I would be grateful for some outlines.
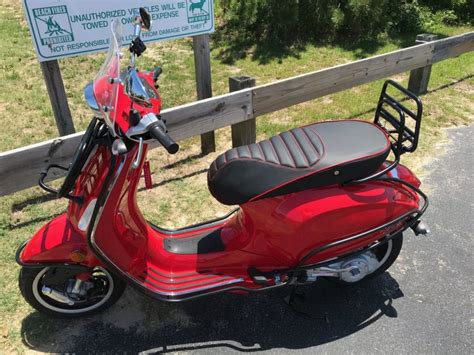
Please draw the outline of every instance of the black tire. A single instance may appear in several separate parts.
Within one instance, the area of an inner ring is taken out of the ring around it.
[[[379,276],[389,269],[398,257],[401,251],[403,244],[403,232],[394,237],[391,241],[391,249],[390,253],[388,257],[383,264],[379,266],[376,270],[360,280],[355,282],[349,282],[339,279],[328,277],[327,279],[331,281],[342,285],[353,286],[367,281],[375,278]],[[387,243],[380,247],[380,249],[376,249],[373,251],[377,257],[383,258],[386,253],[389,244]]]
[[[51,317],[58,318],[79,318],[89,316],[100,312],[111,306],[120,298],[126,287],[126,283],[113,274],[104,269],[100,270],[107,272],[107,280],[112,280],[108,284],[107,294],[101,300],[82,309],[76,306],[69,306],[63,303],[60,303],[43,294],[39,289],[42,285],[41,280],[49,269],[53,269],[48,267],[42,268],[33,268],[23,267],[20,272],[19,279],[19,284],[20,290],[23,296],[28,303],[39,312]]]

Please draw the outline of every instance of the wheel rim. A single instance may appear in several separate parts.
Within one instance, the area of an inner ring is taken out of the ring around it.
[[[393,246],[393,242],[394,241],[390,240],[386,243],[387,249],[383,256],[381,260],[379,260],[379,263],[377,267],[372,273],[379,269],[387,260],[389,257],[392,251]],[[376,252],[378,251],[377,249],[374,253],[377,257],[378,258],[379,258],[379,254]]]
[[[350,266],[358,266],[359,268],[368,269],[369,267],[373,270],[369,272],[367,269],[364,273],[360,272],[357,274],[353,274],[349,271],[346,271],[340,274],[340,278],[343,282],[350,283],[356,283],[364,279],[370,275],[376,272],[386,263],[392,252],[393,248],[393,241],[389,240],[388,242],[381,246],[371,251],[369,251],[361,255],[361,257],[351,260],[346,263],[342,264],[342,268],[346,268]],[[375,259],[376,264],[374,266],[373,260]],[[370,267],[369,264],[373,264]]]
[[[33,294],[36,300],[44,307],[52,311],[65,314],[77,314],[92,311],[100,307],[108,301],[112,295],[114,290],[114,282],[112,276],[106,269],[99,267],[94,268],[93,273],[101,273],[105,276],[105,280],[101,277],[103,281],[106,281],[107,287],[107,291],[104,296],[100,298],[95,302],[91,304],[90,302],[86,303],[84,307],[80,307],[80,303],[76,303],[72,306],[70,306],[65,303],[61,303],[46,295],[42,291],[43,286],[49,286],[42,283],[43,278],[50,269],[49,267],[48,267],[41,270],[36,276],[33,282],[32,287]]]

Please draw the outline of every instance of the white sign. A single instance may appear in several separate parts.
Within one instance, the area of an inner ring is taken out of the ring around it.
[[[110,22],[115,19],[122,23],[122,44],[127,45],[131,42],[133,35],[133,22],[138,13],[138,8],[143,7],[147,9],[153,21],[151,30],[142,34],[143,42],[154,42],[169,39],[173,39],[214,32],[214,24],[213,0],[79,0],[23,0],[24,9],[38,57],[40,61],[44,61],[108,50],[109,45],[110,29]]]

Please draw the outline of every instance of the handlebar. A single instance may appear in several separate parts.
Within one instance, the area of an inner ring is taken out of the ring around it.
[[[171,154],[175,154],[177,153],[179,149],[179,145],[168,135],[158,123],[156,123],[150,128],[149,129],[149,134],[154,138],[159,141],[162,146]]]

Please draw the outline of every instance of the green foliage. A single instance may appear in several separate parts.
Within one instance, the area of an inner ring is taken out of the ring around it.
[[[426,6],[434,12],[442,11],[446,11],[450,12],[456,16],[456,17],[465,21],[471,20],[472,22],[472,17],[468,17],[473,15],[474,6],[474,2],[471,0],[419,0],[421,6]]]
[[[227,48],[232,47],[235,56],[235,49],[245,49],[257,44],[265,44],[282,48],[309,41],[328,42],[336,39],[353,40],[375,39],[380,34],[388,34],[392,36],[411,34],[432,28],[439,24],[452,25],[470,21],[474,16],[474,0],[468,0],[282,0],[216,0],[220,24],[216,38],[219,46]]]
[[[400,34],[413,33],[421,30],[423,26],[423,12],[421,8],[416,0],[410,2],[408,1],[402,1],[398,3],[394,2],[389,5],[389,19],[388,26],[387,30],[392,34]]]
[[[472,24],[474,17],[474,1],[470,0],[419,0],[421,6],[423,23],[427,29],[434,27],[439,24],[451,25],[466,24]]]

